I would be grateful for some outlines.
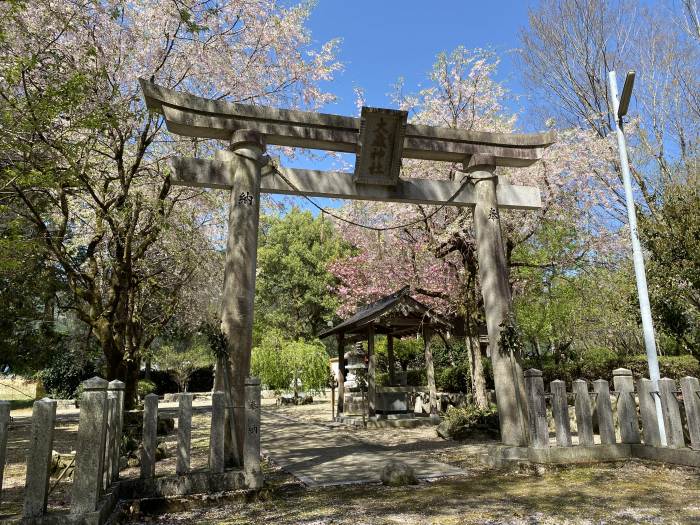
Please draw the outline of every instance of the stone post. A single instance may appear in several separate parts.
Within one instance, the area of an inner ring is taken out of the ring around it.
[[[678,401],[676,395],[676,385],[674,380],[669,378],[662,378],[658,380],[661,403],[668,448],[684,448],[685,446],[682,423]]]
[[[621,438],[622,443],[631,444],[637,444],[641,442],[637,413],[632,372],[628,369],[621,368],[613,370],[613,380],[615,389],[618,393],[617,412],[620,426]]]
[[[83,391],[80,402],[80,417],[77,437],[75,466],[71,502],[71,514],[84,514],[96,511],[101,492],[101,482],[104,465],[104,453],[107,417],[107,392],[108,382],[97,376],[83,382]]]
[[[567,395],[565,382],[561,380],[555,380],[550,383],[550,387],[552,407],[553,417],[555,424],[557,446],[564,447],[568,447],[572,446],[571,432],[570,427],[568,405]]]
[[[124,407],[125,387],[125,383],[119,380],[114,380],[109,382],[108,387],[108,393],[113,392],[116,396],[115,438],[115,442],[113,446],[112,465],[112,481],[116,481],[119,479],[120,451],[121,438],[123,430]]]
[[[642,424],[642,433],[644,444],[647,445],[657,447],[661,446],[660,436],[654,396],[658,394],[653,381],[644,378],[640,378],[637,383],[637,389],[639,401],[639,408]]]
[[[344,412],[344,383],[346,372],[344,364],[344,348],[345,344],[344,339],[344,334],[340,333],[337,337],[338,353],[338,374],[337,407],[336,414],[340,417]]]
[[[579,444],[586,446],[594,445],[594,441],[592,421],[591,405],[587,381],[579,379],[573,381],[572,390],[575,396],[575,411]]]
[[[115,423],[116,417],[116,406],[117,398],[115,392],[110,392],[108,387],[107,398],[107,423],[106,427],[103,465],[102,486],[102,491],[105,493],[111,484],[113,467],[112,463],[114,442],[116,435]]]
[[[375,382],[376,366],[375,337],[374,327],[370,325],[367,330],[368,346],[368,357],[367,390],[368,404],[368,416],[372,417],[376,415],[376,380]]]
[[[530,439],[530,446],[537,448],[547,448],[549,445],[549,438],[547,421],[546,416],[546,406],[544,394],[544,386],[542,372],[536,369],[529,369],[524,372],[525,382],[528,399],[528,415]]]
[[[25,519],[37,518],[45,514],[47,503],[53,443],[53,439],[56,409],[56,402],[48,397],[33,403],[31,433],[27,461],[23,515]]]
[[[389,372],[389,380],[391,386],[396,386],[395,366],[394,345],[394,340],[393,336],[389,334],[387,337],[387,352]]]
[[[155,457],[157,434],[158,408],[158,396],[153,393],[146,395],[144,400],[143,423],[142,444],[140,473],[140,477],[144,479],[153,478],[155,475]]]
[[[232,455],[234,462],[240,465],[243,451],[245,411],[245,381],[249,374],[252,343],[253,311],[255,289],[257,246],[260,202],[261,160],[265,147],[261,136],[251,130],[238,130],[233,133],[229,151],[220,151],[216,153],[217,160],[231,161],[233,186],[230,194],[227,245],[225,261],[221,328],[227,339],[229,356],[228,371],[232,382],[230,386],[233,416],[236,432],[236,449]],[[222,389],[224,385],[217,379],[216,390]]]
[[[616,444],[616,439],[610,395],[609,384],[606,380],[600,379],[593,381],[593,389],[596,394],[596,403],[599,431],[601,444]]]
[[[192,405],[193,393],[180,393],[178,397],[179,406],[178,419],[177,444],[177,452],[176,473],[179,475],[187,474],[190,470],[191,436]]]
[[[430,418],[433,423],[439,423],[439,418],[437,404],[437,394],[435,380],[433,356],[432,352],[431,343],[433,332],[430,328],[423,328],[423,334],[425,358],[429,395],[429,407]]]
[[[495,175],[495,161],[493,157],[482,155],[473,155],[465,169],[475,180],[476,205],[474,211],[474,222],[479,268],[479,277],[484,304],[486,322],[488,331],[502,442],[507,445],[527,446],[527,404],[520,356],[511,351],[500,349],[500,336],[503,325],[511,316],[511,294],[509,282],[496,195],[497,179]]]
[[[9,432],[10,412],[10,401],[0,401],[0,503],[2,500],[2,486],[6,456],[6,450]]]
[[[263,478],[260,463],[261,405],[261,392],[260,379],[251,376],[246,383],[246,437],[244,445],[244,474],[247,488],[253,489],[262,487]]]
[[[694,377],[686,376],[680,380],[685,409],[687,423],[691,442],[690,447],[696,450],[700,450],[700,381]]]
[[[224,471],[225,461],[224,451],[225,431],[226,396],[224,392],[217,391],[212,394],[212,410],[210,436],[210,449],[209,466],[212,473],[220,473]]]

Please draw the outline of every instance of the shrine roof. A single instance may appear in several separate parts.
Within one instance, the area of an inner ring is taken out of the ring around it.
[[[427,327],[437,330],[447,330],[451,328],[451,323],[444,317],[437,313],[430,307],[418,301],[410,296],[410,287],[407,286],[374,302],[361,307],[354,315],[319,335],[320,339],[335,334],[364,334],[371,325],[375,327],[375,333],[392,335],[397,336],[412,335]]]

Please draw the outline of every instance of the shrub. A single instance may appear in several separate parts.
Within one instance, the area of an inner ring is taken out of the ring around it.
[[[191,392],[207,392],[212,391],[214,384],[214,366],[206,366],[208,367],[199,368],[193,372],[190,378],[188,387]]]
[[[427,373],[425,369],[410,369],[406,371],[407,377],[407,386],[423,386],[427,385]],[[375,372],[375,381],[378,386],[388,386],[390,382],[388,372]],[[400,370],[396,370],[397,382],[398,384],[398,376],[403,372]],[[437,377],[436,382],[437,384]]]
[[[595,348],[586,351],[578,358],[578,377],[592,381],[598,379],[612,380],[612,371],[620,366],[621,360],[619,356],[614,351],[604,348]]]
[[[142,379],[138,381],[137,388],[137,393],[140,398],[142,398],[149,394],[156,392],[157,386],[153,381],[146,379]]]
[[[565,381],[568,385],[573,380],[578,378],[578,373],[577,368],[574,363],[561,363],[557,364],[552,361],[543,363],[542,368],[544,384],[548,385],[552,381],[558,379]]]
[[[662,356],[659,358],[660,362],[660,369],[662,377],[669,377],[677,380],[685,376],[700,377],[700,363],[697,358],[691,355],[681,355],[679,356]]]
[[[682,355],[680,356],[659,356],[659,367],[661,377],[666,377],[677,380],[685,376],[691,376],[696,377],[700,376],[700,363],[694,356],[688,355]],[[624,362],[623,366],[630,369],[635,377],[649,377],[646,355],[636,355],[628,357]]]
[[[175,393],[179,392],[178,385],[169,372],[164,370],[150,370],[148,381],[152,382],[155,386],[154,393],[161,395],[168,393]],[[140,378],[142,381],[147,379],[144,377],[145,371],[141,371]]]
[[[407,386],[423,386],[427,385],[427,372],[423,367],[422,369],[411,369],[407,370]]]
[[[453,393],[468,393],[470,390],[470,379],[469,368],[463,364],[458,366],[453,366],[441,369],[436,377],[436,385],[438,390]]]
[[[482,436],[485,434],[496,438],[499,434],[499,423],[497,411],[495,406],[491,406],[487,408],[483,409],[475,405],[466,405],[468,406],[458,408],[454,407],[450,407],[445,414],[443,420],[437,428],[438,435],[446,439],[462,439],[476,435]]]
[[[66,350],[54,354],[48,366],[37,374],[43,385],[46,391],[54,398],[66,399],[70,399],[74,397],[81,382],[97,374],[96,368],[93,363],[76,352]]]
[[[581,379],[592,381],[599,379],[613,380],[613,370],[617,368],[626,368],[631,370],[635,378],[648,377],[648,367],[646,355],[636,355],[621,357],[610,350],[601,348],[584,351],[576,360],[568,361],[557,364],[549,357],[541,361],[540,367],[531,360],[524,361],[524,369],[531,368],[541,368],[543,375],[543,379],[546,385],[553,380],[558,379],[562,380],[569,384],[576,379]],[[679,356],[659,356],[660,375],[677,380],[685,376],[700,377],[700,362],[693,356],[687,355]]]
[[[377,372],[375,375],[375,380],[377,385],[380,386],[389,386],[390,382],[389,378],[389,374],[385,372]]]

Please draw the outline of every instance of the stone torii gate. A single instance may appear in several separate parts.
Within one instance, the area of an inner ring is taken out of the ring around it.
[[[364,107],[359,118],[215,101],[161,87],[142,79],[141,85],[148,108],[163,115],[169,130],[179,135],[230,141],[229,149],[216,152],[216,159],[176,158],[173,162],[172,184],[223,189],[231,191],[222,312],[222,331],[228,338],[230,386],[239,452],[233,451],[234,461],[239,458],[244,436],[244,383],[250,369],[260,192],[338,198],[473,207],[480,280],[484,302],[503,444],[520,446],[527,445],[527,405],[519,356],[499,348],[501,328],[511,311],[511,296],[498,208],[532,210],[542,207],[538,188],[512,185],[494,175],[497,166],[524,167],[535,163],[554,140],[554,134],[502,134],[407,124],[407,112]],[[356,153],[355,173],[275,168],[265,154],[265,144]],[[471,184],[415,178],[399,179],[401,158],[409,158],[462,163]]]

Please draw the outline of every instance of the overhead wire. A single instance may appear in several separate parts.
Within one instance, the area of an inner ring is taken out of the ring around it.
[[[270,159],[268,164],[277,175],[293,190],[301,196],[322,213],[330,216],[342,222],[361,228],[379,232],[401,229],[423,222],[431,218],[453,202],[462,191],[467,184],[473,184],[477,179],[468,174],[464,174],[462,182],[459,188],[445,201],[428,215],[412,221],[398,225],[380,227],[359,223],[350,219],[345,218],[325,208],[317,203],[310,197],[306,195],[301,195],[302,193],[280,170],[274,162]]]

